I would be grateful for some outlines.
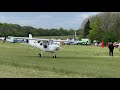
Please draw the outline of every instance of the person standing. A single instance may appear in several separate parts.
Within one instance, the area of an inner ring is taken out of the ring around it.
[[[101,46],[102,44],[102,48],[104,48],[104,42],[102,40]]]
[[[6,40],[6,36],[3,41],[3,44]]]
[[[109,51],[109,56],[113,56],[113,54],[114,46],[112,42],[111,41],[108,45]]]

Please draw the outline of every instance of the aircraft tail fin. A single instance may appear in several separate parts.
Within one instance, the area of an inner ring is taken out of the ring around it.
[[[29,39],[32,39],[32,35],[30,33],[29,35]]]
[[[28,43],[33,46],[34,44],[34,40],[29,40]],[[32,34],[29,34],[29,39],[32,39]]]

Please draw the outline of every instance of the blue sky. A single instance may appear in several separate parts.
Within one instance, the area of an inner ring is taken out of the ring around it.
[[[89,16],[98,14],[100,12],[0,12],[0,23],[7,23],[18,24],[22,26],[31,26],[37,28],[42,28],[46,29],[57,28],[72,29],[75,29],[76,30],[80,28],[81,24],[85,18],[87,18]]]

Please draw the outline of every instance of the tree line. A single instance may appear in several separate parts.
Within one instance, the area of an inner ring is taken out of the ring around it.
[[[54,29],[46,29],[40,28],[36,28],[29,26],[21,26],[17,24],[12,24],[4,23],[0,23],[0,37],[4,37],[7,36],[5,37],[10,36],[23,36],[27,37],[30,32],[33,36],[61,36],[74,35],[75,31],[77,32],[77,36],[79,34],[79,30],[69,29],[70,30],[61,28],[57,29],[52,28]]]
[[[91,39],[92,41],[94,40],[98,40],[99,42],[104,41],[106,44],[111,41],[112,42],[119,42],[120,40],[120,13],[118,12],[103,12],[85,19],[82,24],[81,28],[82,30],[80,31],[82,36],[82,37],[86,37]]]

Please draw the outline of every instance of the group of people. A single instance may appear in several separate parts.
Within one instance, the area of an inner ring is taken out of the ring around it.
[[[108,43],[109,52],[109,56],[113,56],[113,51],[115,46],[113,46],[115,45],[111,42]],[[101,45],[103,49],[104,47],[104,42],[102,40],[102,44]]]

